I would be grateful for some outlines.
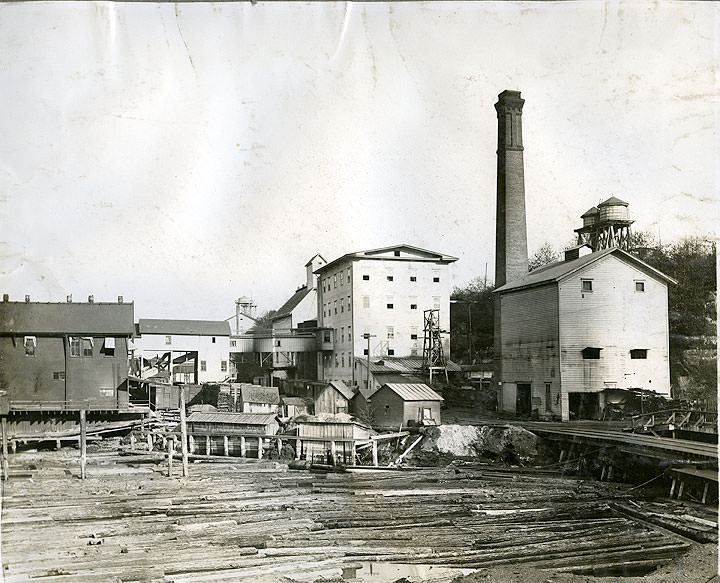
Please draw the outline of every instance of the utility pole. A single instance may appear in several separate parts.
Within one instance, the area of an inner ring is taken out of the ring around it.
[[[363,338],[367,340],[367,359],[366,382],[366,387],[369,395],[370,389],[370,340],[372,337],[376,337],[376,335],[372,335],[368,333],[363,334]]]

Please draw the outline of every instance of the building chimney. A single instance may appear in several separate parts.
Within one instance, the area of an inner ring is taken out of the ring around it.
[[[66,299],[67,303],[72,303],[72,294],[68,294],[70,295],[67,295]]]
[[[123,296],[121,295],[120,294],[117,298],[118,304],[123,304],[124,300]]]
[[[4,295],[3,293],[3,303],[8,303],[9,301],[9,294],[5,293]]]
[[[522,108],[524,103],[519,91],[505,90],[498,97],[498,101],[495,105],[498,121],[497,178],[496,245],[495,287],[500,287],[506,283],[524,277],[528,271],[527,243],[522,132]]]
[[[88,303],[94,303],[94,297],[93,295],[89,295],[88,298]]]
[[[30,295],[25,295],[25,302],[28,303],[30,302]]]

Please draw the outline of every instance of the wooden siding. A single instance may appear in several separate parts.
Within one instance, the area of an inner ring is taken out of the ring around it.
[[[608,256],[559,283],[561,358],[561,373],[563,392],[596,392],[609,387],[650,389],[662,394],[669,394],[670,384],[669,375],[667,285],[612,255]],[[601,348],[599,360],[582,359],[582,350],[587,347]],[[630,349],[648,349],[646,360],[630,359]],[[589,293],[582,293],[581,279],[593,279],[593,290]],[[645,292],[635,292],[635,281],[644,281]]]
[[[541,417],[548,414],[561,415],[560,392],[560,362],[558,290],[555,282],[544,286],[500,294],[501,310],[501,371],[499,380],[503,383],[498,402],[504,411],[515,412],[516,383],[526,383],[531,384],[532,409],[537,409]],[[545,383],[551,383],[551,411],[547,412]]]
[[[409,421],[418,421],[418,411],[424,407],[431,409],[432,417],[439,425],[441,401],[405,401],[393,391],[386,387],[382,387],[371,396],[371,409],[374,415],[374,426],[386,428],[398,428],[402,426],[406,427]]]
[[[315,414],[322,413],[328,413],[332,414],[349,412],[349,402],[339,391],[328,384],[320,393],[315,400],[314,406]]]
[[[11,405],[15,408],[22,408],[19,403],[34,403],[27,408],[55,406],[59,408],[104,408],[111,409],[127,406],[127,342],[125,338],[115,338],[114,356],[106,356],[101,353],[105,338],[93,337],[93,357],[66,357],[65,338],[37,336],[37,345],[34,356],[26,356],[22,336],[14,339],[7,337],[0,338],[0,384],[9,390]],[[65,376],[65,380],[54,378],[55,372]]]

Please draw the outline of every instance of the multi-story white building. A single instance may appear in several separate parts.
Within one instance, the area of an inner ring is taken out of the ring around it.
[[[161,377],[170,383],[175,382],[201,383],[222,381],[230,376],[228,368],[230,325],[225,321],[174,320],[158,319],[140,319],[137,325],[137,337],[135,341],[135,355],[140,358],[140,370],[142,378]]]
[[[322,350],[319,354],[318,371],[321,380],[341,380],[352,383],[359,381],[356,359],[363,359],[368,357],[368,341],[364,335],[370,334],[370,356],[423,356],[423,314],[425,310],[439,309],[441,330],[449,331],[450,279],[448,265],[458,258],[406,245],[400,245],[347,254],[317,269],[318,307],[319,344]],[[449,334],[442,339],[445,353],[449,355]]]

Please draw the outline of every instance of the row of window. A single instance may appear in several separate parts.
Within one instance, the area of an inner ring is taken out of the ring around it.
[[[440,283],[440,275],[434,275],[432,279],[433,283]],[[371,276],[365,273],[362,277],[362,281],[369,281]],[[386,275],[386,280],[390,282],[394,282],[394,275]],[[413,283],[417,282],[417,276],[409,276],[409,281]]]
[[[593,279],[581,279],[581,289],[582,293],[593,293]],[[635,290],[636,293],[645,293],[645,281],[641,280],[634,280]]]
[[[166,335],[165,338],[165,345],[171,345],[172,343],[172,336],[170,335]],[[211,337],[211,343],[215,344],[216,342],[216,337]]]
[[[348,285],[351,283],[351,268],[349,267],[345,270],[341,270],[331,276],[322,279],[322,292],[328,291],[331,289],[336,289],[338,286],[338,281],[340,286],[344,286],[346,280]]]
[[[600,359],[600,353],[603,348],[591,347],[587,347],[582,350],[582,355],[583,359]],[[648,349],[630,349],[630,359],[647,359]]]
[[[347,296],[347,305],[345,302],[345,298],[339,298],[339,304],[337,298],[331,302],[323,303],[323,316],[330,316],[334,314],[343,313],[345,312],[346,306],[349,313],[351,310],[351,300],[350,296]],[[339,306],[339,312],[337,311]]]
[[[68,337],[68,352],[71,357],[93,357],[94,341],[93,337]],[[35,357],[37,349],[37,336],[25,336],[23,340],[25,355],[29,357]],[[115,338],[111,337],[103,338],[103,344],[99,352],[104,356],[112,358],[115,354]]]

